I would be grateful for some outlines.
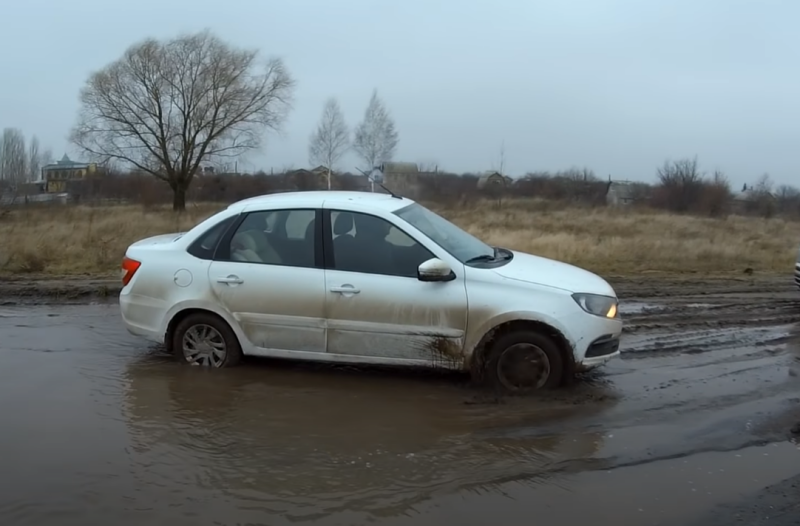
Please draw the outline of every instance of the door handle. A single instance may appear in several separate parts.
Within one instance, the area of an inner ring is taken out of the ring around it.
[[[330,291],[333,292],[344,293],[357,294],[361,291],[360,290],[355,288],[352,286],[335,286],[330,288]]]
[[[216,279],[217,282],[223,284],[242,284],[243,280],[237,276],[233,275],[230,275],[226,277],[220,277]]]

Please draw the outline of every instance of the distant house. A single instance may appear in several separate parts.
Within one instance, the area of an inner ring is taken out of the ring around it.
[[[417,163],[401,162],[386,162],[379,167],[384,177],[383,185],[395,193],[413,199],[419,199],[421,191],[421,185],[419,181],[420,172]],[[376,187],[375,192],[383,191]]]
[[[46,165],[41,168],[41,178],[35,183],[41,192],[50,193],[62,193],[67,191],[68,184],[71,182],[84,180],[87,176],[96,172],[96,164],[72,161],[65,153],[61,160],[51,164]]]
[[[606,194],[606,202],[608,206],[625,206],[633,204],[636,199],[636,188],[635,183],[628,181],[609,181]]]
[[[510,177],[504,176],[497,171],[487,171],[480,176],[477,183],[477,188],[480,190],[504,189],[511,186],[512,181]]]
[[[742,214],[759,209],[763,210],[775,206],[776,196],[770,192],[760,191],[744,184],[741,191],[733,195],[731,202],[731,211],[735,214]]]

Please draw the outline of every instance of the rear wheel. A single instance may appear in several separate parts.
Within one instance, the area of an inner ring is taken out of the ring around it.
[[[172,344],[173,351],[179,361],[187,364],[214,368],[231,367],[237,365],[241,359],[241,347],[235,334],[225,321],[210,313],[194,313],[188,315],[178,323],[173,333]]]
[[[564,361],[561,351],[554,341],[546,335],[533,331],[521,330],[501,335],[492,345],[485,363],[484,378],[496,389],[509,394],[524,394],[536,391],[556,388],[561,385],[564,368]]]

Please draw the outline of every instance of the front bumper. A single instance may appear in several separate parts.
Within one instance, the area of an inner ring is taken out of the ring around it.
[[[576,363],[576,371],[581,372],[590,370],[600,366],[606,363],[613,358],[620,356],[620,334],[608,334],[595,339],[587,348],[584,357],[580,362]]]

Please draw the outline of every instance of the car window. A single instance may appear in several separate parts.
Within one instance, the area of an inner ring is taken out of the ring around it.
[[[331,211],[331,235],[333,239],[333,266],[336,270],[416,278],[419,265],[436,256],[410,236],[384,219],[368,214],[339,211]]]
[[[315,210],[303,209],[301,210],[289,210],[254,212],[248,214],[231,237],[225,259],[232,261],[312,268],[316,266],[315,239]]]
[[[232,222],[238,216],[233,216],[223,220],[210,228],[191,244],[187,251],[194,256],[199,258],[208,260],[212,259],[218,243],[223,234],[225,233]]]

